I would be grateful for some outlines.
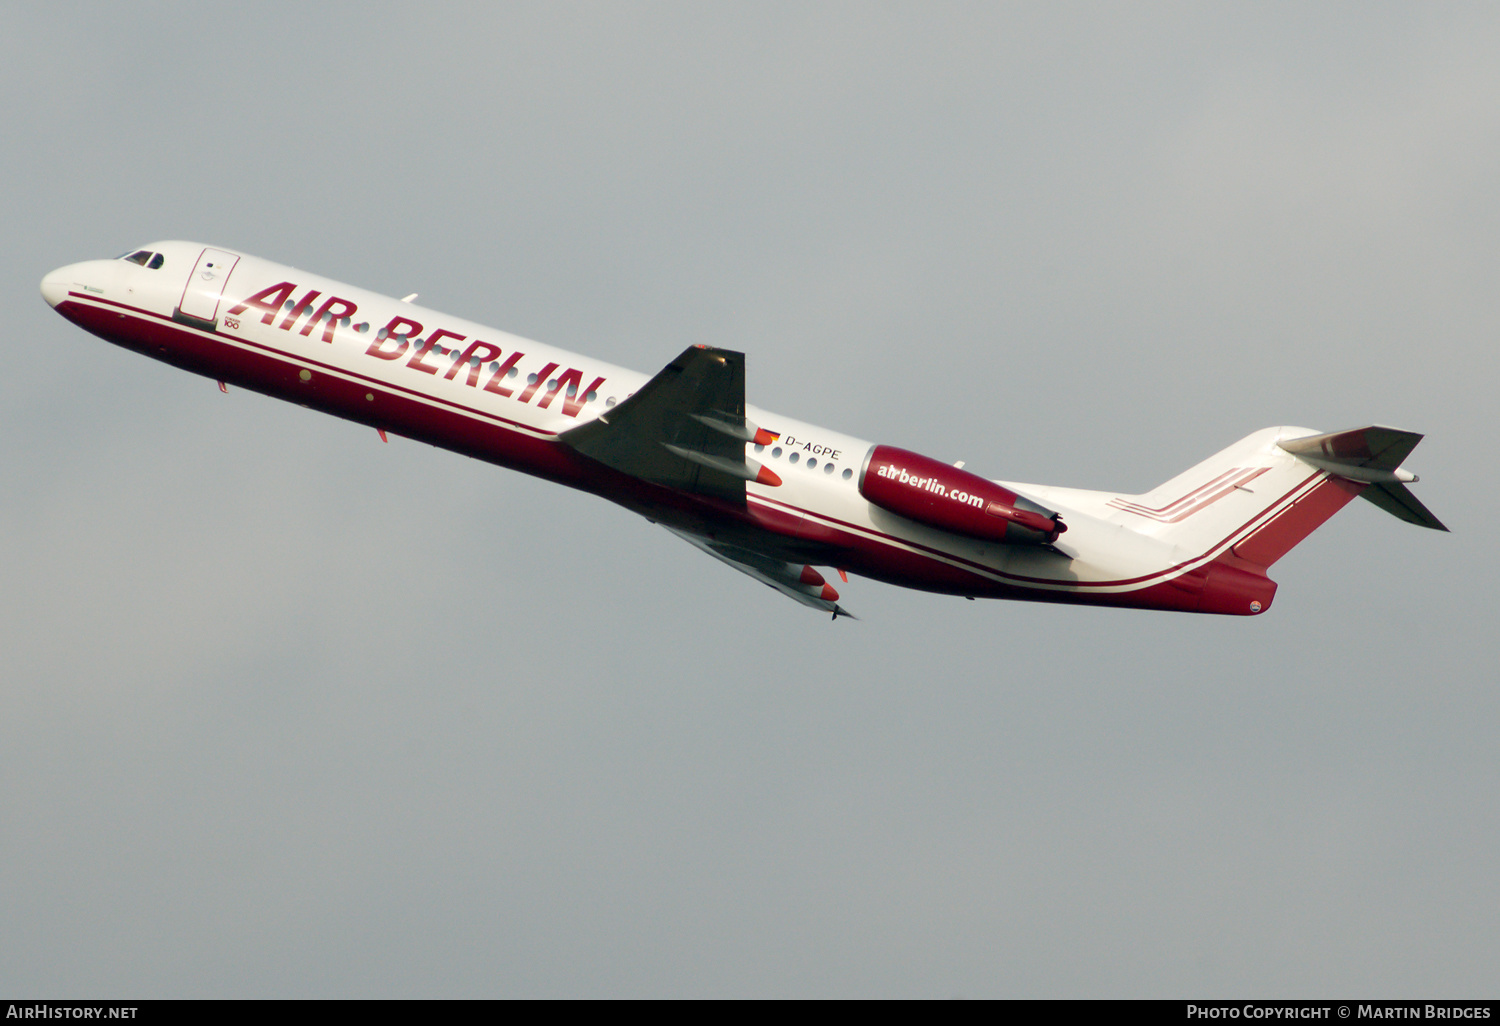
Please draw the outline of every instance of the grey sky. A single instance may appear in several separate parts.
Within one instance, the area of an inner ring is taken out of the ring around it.
[[[880,996],[1493,995],[1500,956],[1500,788],[1494,611],[1496,476],[1487,465],[1500,359],[1500,10],[1490,5],[698,5],[197,8],[184,5],[10,5],[0,12],[0,304],[11,328],[0,425],[0,992],[48,996],[876,995]],[[958,601],[852,579],[842,596],[862,621],[829,623],[609,504],[529,479],[185,374],[87,337],[47,309],[36,288],[46,270],[162,238],[192,238],[291,264],[649,372],[695,341],[746,350],[752,403],[1013,480],[1142,491],[1261,426],[1391,424],[1429,433],[1412,460],[1420,495],[1454,533],[1421,532],[1356,502],[1275,567],[1276,608],[1256,620]]]

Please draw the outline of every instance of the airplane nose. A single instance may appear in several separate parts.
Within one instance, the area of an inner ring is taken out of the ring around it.
[[[55,308],[67,295],[71,281],[71,276],[70,272],[72,265],[52,271],[43,278],[41,284],[41,292],[43,297],[50,306]]]

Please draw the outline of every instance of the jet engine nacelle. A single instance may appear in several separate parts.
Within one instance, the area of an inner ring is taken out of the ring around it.
[[[858,485],[863,496],[877,506],[917,522],[965,536],[1011,544],[1050,544],[1067,528],[1056,514],[989,480],[937,460],[891,446],[876,445],[871,449]]]

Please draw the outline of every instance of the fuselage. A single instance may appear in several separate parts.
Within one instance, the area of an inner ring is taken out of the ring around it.
[[[281,398],[378,429],[600,495],[670,527],[795,562],[830,566],[903,586],[950,594],[1192,610],[1206,609],[1205,584],[1234,544],[1256,530],[1256,516],[1277,516],[1258,500],[1226,529],[1204,523],[1202,537],[1161,527],[1162,520],[1122,506],[1116,494],[998,483],[1061,514],[1068,532],[1054,545],[1015,545],[958,535],[895,514],[865,499],[859,485],[874,443],[747,405],[746,417],[779,437],[768,444],[746,442],[746,455],[774,471],[779,485],[748,481],[743,505],[654,485],[600,464],[558,441],[564,432],[606,414],[643,386],[650,376],[300,270],[220,248],[175,241],[147,245],[134,258],[89,261],[57,269],[43,280],[43,295],[65,318],[115,344],[223,383]],[[1286,484],[1283,507],[1289,507],[1320,476],[1302,467]],[[1267,429],[1274,433],[1246,448],[1258,451],[1296,429]],[[1211,610],[1257,613],[1271,602],[1268,590],[1253,608]],[[1215,498],[1227,505],[1244,500],[1232,491]]]

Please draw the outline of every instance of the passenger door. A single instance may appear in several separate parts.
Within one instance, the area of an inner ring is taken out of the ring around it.
[[[239,259],[238,255],[206,247],[192,269],[179,304],[174,313],[174,319],[211,329],[215,328],[218,307],[229,276]]]

